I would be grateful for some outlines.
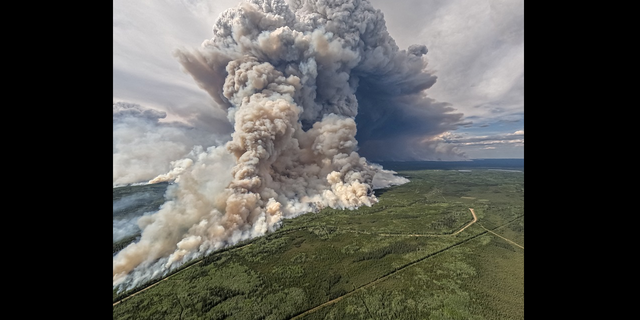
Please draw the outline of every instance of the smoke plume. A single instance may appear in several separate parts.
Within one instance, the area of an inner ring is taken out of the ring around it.
[[[382,13],[365,0],[336,0],[316,1],[250,0],[224,12],[213,27],[213,38],[204,41],[200,48],[175,50],[175,56],[200,87],[225,109],[235,129],[225,146],[193,149],[188,157],[174,163],[168,174],[158,177],[158,181],[176,179],[166,192],[167,201],[156,214],[142,216],[138,221],[142,234],[139,242],[131,244],[116,255],[113,261],[113,286],[131,287],[172,270],[185,262],[224,247],[278,229],[283,219],[328,207],[350,209],[377,203],[373,188],[405,183],[407,180],[368,162],[361,154],[387,152],[409,148],[408,141],[421,143],[444,155],[453,151],[437,147],[438,139],[431,139],[458,126],[462,114],[454,114],[449,106],[426,97],[423,91],[435,83],[436,77],[426,71],[425,46],[413,45],[407,50],[400,50],[387,32]]]

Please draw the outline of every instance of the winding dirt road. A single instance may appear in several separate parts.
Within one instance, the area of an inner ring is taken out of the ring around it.
[[[468,209],[472,212],[473,220],[459,230],[454,233],[450,234],[404,234],[398,233],[400,234],[396,234],[382,233],[376,235],[380,236],[400,236],[423,237],[446,236],[454,236],[461,232],[470,226],[478,220],[476,215],[474,211],[474,209],[470,208]],[[368,234],[376,234],[374,233],[358,231],[349,231],[352,232]]]
[[[353,290],[339,297],[319,305],[293,317],[289,320],[299,319],[322,308],[335,303],[350,295],[354,294],[356,292],[369,287],[375,284],[385,280],[389,277],[401,271],[426,259],[470,240],[484,234],[484,231],[478,234],[453,245],[426,256],[404,266],[393,272]],[[476,222],[478,219],[473,208],[469,208],[473,216],[473,220],[456,232],[450,235],[456,235]],[[523,249],[523,247],[510,240],[505,238],[486,228],[480,224],[482,228],[491,233]],[[423,235],[414,235],[418,237]],[[514,222],[512,221],[508,223]],[[503,226],[499,226],[498,228]]]
[[[469,208],[473,216],[473,220],[468,224],[456,232],[451,235],[454,236],[461,232],[470,226],[478,220],[473,208]]]

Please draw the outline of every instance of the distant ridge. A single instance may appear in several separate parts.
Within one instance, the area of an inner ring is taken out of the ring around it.
[[[519,170],[524,171],[524,159],[515,159],[510,158],[506,159],[474,159],[466,161],[379,161],[375,163],[382,165],[384,169],[397,171],[404,170],[415,170],[434,169],[447,170],[470,169],[500,169]]]

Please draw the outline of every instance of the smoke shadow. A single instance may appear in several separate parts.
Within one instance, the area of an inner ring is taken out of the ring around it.
[[[389,188],[381,188],[379,189],[374,189],[373,191],[375,196],[378,197],[379,197],[391,189]]]

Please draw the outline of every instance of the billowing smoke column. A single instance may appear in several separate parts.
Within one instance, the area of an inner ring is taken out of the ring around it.
[[[437,128],[427,128],[428,133],[439,134],[446,128],[454,128],[461,115],[446,115],[450,109],[425,97],[420,93],[435,83],[435,77],[424,71],[426,63],[421,57],[428,50],[423,46],[416,45],[400,52],[386,30],[383,14],[364,0],[305,1],[251,0],[223,13],[213,28],[214,37],[195,50],[176,50],[175,55],[200,86],[227,110],[229,119],[234,125],[232,139],[223,147],[195,148],[186,160],[174,163],[174,170],[159,180],[177,177],[166,196],[168,200],[157,213],[140,218],[138,223],[143,232],[139,242],[129,245],[113,258],[113,286],[133,287],[140,282],[160,275],[187,261],[240,241],[274,231],[284,219],[326,207],[351,209],[376,203],[372,188],[404,183],[408,181],[368,162],[356,152],[358,148],[356,118],[368,123],[407,120],[409,131],[399,128],[391,129],[390,137],[415,135],[415,123],[409,117],[426,113],[436,118]],[[381,101],[392,105],[382,106],[370,99],[359,106],[360,85]],[[362,136],[375,138],[376,134],[370,130]]]

